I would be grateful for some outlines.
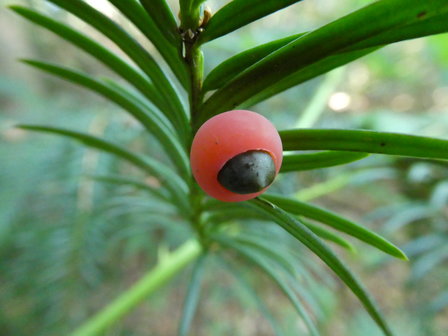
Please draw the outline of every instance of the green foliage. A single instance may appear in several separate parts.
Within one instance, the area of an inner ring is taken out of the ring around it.
[[[440,15],[447,17],[448,6],[444,0],[430,2],[408,1],[405,6],[403,0],[394,0],[392,1],[379,1],[372,4],[300,37],[286,46],[272,53],[249,68],[212,95],[204,104],[201,111],[202,116],[201,121],[216,114],[237,107],[262,90],[267,90],[278,82],[299,71],[337,53],[344,53],[350,50],[366,49],[362,44],[371,39],[375,40],[375,47],[382,46],[384,42],[376,37],[387,35],[408,25],[412,25],[424,20]],[[444,32],[448,30],[448,25],[445,23],[439,32]],[[313,77],[323,73],[317,70]],[[358,44],[362,45],[358,49]],[[357,55],[357,58],[363,55]]]
[[[146,129],[157,137],[162,145],[170,155],[173,161],[182,175],[187,176],[188,172],[188,160],[182,147],[173,132],[170,131],[168,124],[162,125],[165,121],[163,116],[158,115],[155,110],[149,109],[135,101],[125,94],[123,94],[123,90],[117,90],[94,79],[85,74],[61,67],[36,61],[24,60],[25,63],[87,88],[105,97],[119,105],[125,109],[133,116],[144,125]]]
[[[401,250],[380,236],[352,222],[337,215],[317,207],[310,204],[304,203],[284,197],[272,195],[268,195],[264,197],[268,200],[276,203],[283,209],[293,214],[303,216],[320,222],[330,226],[337,230],[341,231],[357,238],[395,257],[407,260],[407,258]]]
[[[241,254],[241,255],[261,268],[275,282],[288,298],[298,313],[304,321],[310,334],[313,335],[317,335],[318,333],[314,324],[311,319],[311,318],[305,309],[303,304],[298,300],[294,293],[288,285],[283,280],[272,268],[267,265],[263,259],[254,255],[252,251],[245,249],[241,245],[237,244],[231,240],[226,240],[221,237],[214,238],[223,245],[229,248],[233,249]]]
[[[165,35],[166,39],[167,39],[177,47],[180,47],[180,37],[178,33],[177,24],[174,16],[170,8],[165,0],[140,0],[140,2],[147,12],[152,18],[157,25],[161,33]]]
[[[298,34],[274,41],[261,45],[243,52],[232,57],[222,63],[211,71],[207,76],[203,84],[203,90],[208,91],[218,89],[224,85],[224,84],[237,76],[246,69],[265,57],[303,35],[305,33]]]
[[[108,329],[108,327],[121,317],[126,314],[155,290],[187,264],[196,258],[201,253],[201,246],[195,241],[189,241],[179,248],[165,259],[164,263],[159,265],[149,272],[134,285],[131,290],[126,291],[99,314],[71,334],[72,336],[96,335],[101,333]]]
[[[361,284],[339,258],[308,229],[297,220],[275,205],[263,199],[258,199],[249,202],[283,228],[306,246],[329,266],[338,276],[352,291],[360,300],[368,312],[381,328],[386,335],[392,335],[392,333],[375,304]]]
[[[391,43],[448,31],[448,5],[446,1],[388,0],[378,1],[310,32],[297,34],[261,45],[238,54],[221,63],[203,79],[203,57],[201,45],[300,1],[234,0],[216,12],[209,22],[200,27],[202,1],[180,1],[180,23],[165,0],[109,1],[153,44],[172,73],[168,72],[147,47],[123,27],[82,0],[48,0],[55,5],[72,14],[108,38],[125,56],[120,56],[101,43],[69,26],[31,9],[11,5],[12,10],[26,19],[49,30],[103,63],[139,92],[112,79],[97,79],[89,74],[46,62],[25,60],[27,64],[90,90],[127,111],[143,128],[165,155],[167,164],[155,149],[146,153],[134,151],[98,136],[54,126],[20,125],[21,130],[43,132],[67,137],[108,155],[110,160],[124,161],[141,170],[145,177],[155,179],[157,186],[149,185],[135,172],[135,178],[118,174],[114,169],[93,173],[90,179],[108,186],[130,187],[148,191],[145,197],[127,196],[117,200],[120,205],[110,217],[135,216],[139,204],[160,222],[172,228],[187,227],[189,240],[174,252],[160,258],[157,266],[92,317],[85,313],[86,321],[75,329],[71,335],[81,336],[96,335],[110,328],[189,263],[194,263],[178,334],[187,335],[200,302],[201,282],[206,274],[205,261],[214,255],[230,264],[254,265],[271,279],[290,302],[306,326],[309,335],[319,335],[317,316],[321,307],[313,301],[310,283],[329,278],[313,261],[298,258],[299,243],[324,262],[355,295],[385,335],[394,335],[374,300],[352,271],[349,264],[332,251],[323,239],[333,242],[353,252],[355,248],[349,241],[321,226],[301,219],[311,219],[345,233],[397,258],[408,259],[403,251],[380,235],[341,216],[295,198],[271,195],[238,204],[230,204],[209,199],[199,188],[191,176],[187,154],[195,131],[205,121],[218,113],[240,106],[254,104],[372,52]],[[280,131],[285,151],[310,150],[322,151],[315,153],[286,153],[281,173],[318,169],[351,163],[365,158],[370,154],[381,154],[438,160],[448,160],[448,141],[429,137],[362,130],[330,129],[294,129]],[[417,252],[408,245],[404,250],[422,257],[414,263],[413,280],[417,281],[448,257],[446,246],[436,239],[432,249]],[[72,272],[77,272],[83,241],[87,237],[89,209],[79,213],[70,248],[61,247],[67,260],[75,260]],[[276,334],[281,335],[283,329],[254,293],[262,313],[270,322]],[[139,234],[143,246],[147,243],[147,226],[140,230],[137,224],[121,235]],[[255,231],[278,230],[272,236],[282,237],[288,248],[278,241],[272,243],[269,235],[256,236]],[[433,311],[447,304],[445,298],[432,303]],[[446,184],[440,184],[433,193],[446,193]],[[181,87],[190,105],[187,114],[183,95],[177,91]],[[240,282],[253,292],[243,277]],[[215,90],[209,97],[205,92]],[[350,178],[344,177],[343,185]]]
[[[321,152],[308,154],[290,154],[283,157],[281,172],[299,171],[310,170],[329,167],[346,164],[362,159],[368,156],[370,154],[365,153],[329,151],[325,151]]]
[[[284,150],[290,151],[295,150],[342,150],[375,153],[412,157],[442,159],[444,160],[448,159],[448,154],[446,150],[448,144],[448,140],[437,139],[410,135],[378,132],[362,130],[336,130],[303,129],[299,130],[289,130],[280,132],[282,139]]]
[[[177,36],[174,44],[170,42],[170,38],[165,39],[164,34],[167,31],[165,22],[161,30],[158,28],[156,20],[160,20],[160,15],[161,11],[156,8],[147,12],[144,11],[142,7],[138,5],[138,3],[133,1],[125,2],[118,0],[111,0],[110,2],[115,6],[150,40],[160,53],[180,82],[185,88],[188,88],[188,74],[187,69],[180,56],[181,56],[179,52],[176,48],[179,42]],[[157,12],[157,16],[153,14]]]
[[[191,278],[185,299],[182,318],[179,324],[179,336],[183,336],[187,335],[191,327],[191,324],[197,308],[199,301],[200,291],[205,269],[206,255],[201,255],[195,262],[192,272]]]
[[[387,217],[383,225],[383,231],[391,233],[401,230],[407,230],[413,238],[402,247],[411,260],[411,270],[408,282],[408,287],[417,297],[421,304],[414,308],[416,314],[424,316],[426,321],[431,321],[438,312],[440,312],[448,306],[446,299],[446,271],[444,267],[439,267],[448,259],[447,246],[448,237],[445,223],[447,219],[446,208],[447,195],[446,182],[447,167],[436,162],[419,162],[412,160],[403,165],[396,164],[395,168],[404,178],[400,180],[401,184],[407,182],[409,186],[403,195],[403,199],[399,206],[392,208],[379,208],[372,215],[383,212]],[[420,194],[413,195],[415,186],[426,189],[429,201],[425,202]],[[423,294],[420,288],[431,288],[430,292]],[[431,333],[431,325],[427,322],[427,333]]]
[[[165,106],[159,97],[155,87],[150,81],[146,79],[135,69],[115,54],[111,52],[100,44],[91,39],[85,35],[73,29],[68,26],[30,9],[19,6],[11,6],[10,8],[27,19],[49,30],[77,46],[107,66],[113,71],[126,80],[157,106],[163,109]]]
[[[58,128],[41,126],[25,125],[21,125],[20,128],[30,130],[53,133],[73,138],[88,146],[98,149],[117,156],[125,160],[146,171],[146,172],[159,178],[162,183],[166,184],[167,189],[171,195],[171,201],[183,209],[187,208],[186,199],[186,186],[183,180],[176,175],[173,171],[159,162],[148,157],[144,157],[130,152],[126,149],[90,135]]]
[[[199,43],[203,43],[224,35],[229,33],[258,19],[298,2],[302,0],[235,0],[230,3],[219,10],[212,18],[208,24],[205,32],[199,37]]]

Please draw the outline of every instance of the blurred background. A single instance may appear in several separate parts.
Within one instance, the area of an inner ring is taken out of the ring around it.
[[[91,177],[97,174],[116,174],[139,177],[139,172],[113,158],[59,137],[28,133],[13,127],[20,123],[50,124],[90,132],[163,159],[163,154],[141,127],[115,106],[75,86],[40,73],[17,61],[21,58],[31,58],[64,64],[98,76],[114,76],[100,64],[53,34],[30,24],[6,8],[7,4],[24,4],[68,23],[116,50],[108,40],[85,24],[41,0],[0,0],[0,185],[0,336],[43,335],[65,335],[131,285],[169,249],[191,236],[187,224],[140,190],[127,186],[104,183]],[[448,169],[447,163],[375,155],[346,166],[284,175],[275,183],[274,190],[326,207],[379,232],[402,248],[410,258],[409,262],[394,260],[368,246],[352,241],[358,251],[355,255],[334,246],[335,251],[354,268],[379,303],[397,334],[413,336],[446,336],[448,332]],[[252,108],[268,117],[281,129],[293,127],[356,128],[407,133],[448,138],[448,34],[395,44],[266,101]],[[212,259],[208,266],[201,301],[191,335],[274,335],[249,292],[218,261]],[[306,0],[204,46],[206,73],[228,57],[253,46],[292,34],[314,29],[370,2],[357,0]],[[312,276],[301,296],[311,296],[315,306],[312,314],[324,335],[375,336],[381,333],[354,297],[334,276],[304,249],[298,252],[301,262],[309,264]],[[126,317],[109,335],[175,335],[189,273],[187,268],[183,273]],[[293,335],[304,329],[288,301],[269,279],[259,276],[258,270],[245,263],[241,271],[281,324]],[[87,1],[135,33],[134,28],[105,1]],[[228,1],[206,1],[214,12]],[[143,44],[158,57],[152,46],[142,40]]]

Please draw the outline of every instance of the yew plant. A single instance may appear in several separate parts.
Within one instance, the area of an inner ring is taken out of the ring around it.
[[[342,232],[394,257],[406,260],[405,254],[387,239],[344,217],[296,198],[267,192],[251,200],[227,203],[209,197],[199,188],[192,175],[189,159],[190,148],[196,132],[204,122],[223,112],[253,105],[393,43],[448,31],[448,2],[444,0],[379,0],[310,32],[302,32],[243,51],[226,60],[206,75],[203,70],[204,56],[201,46],[275,12],[302,1],[299,0],[232,0],[212,14],[204,8],[205,0],[179,0],[180,13],[174,13],[165,0],[109,0],[157,49],[166,64],[161,65],[135,37],[111,19],[81,0],[47,0],[52,4],[72,14],[104,35],[126,55],[126,59],[74,28],[34,9],[14,5],[9,7],[22,17],[68,41],[106,66],[128,84],[124,85],[111,78],[96,78],[79,70],[36,60],[22,60],[28,65],[88,89],[116,104],[138,121],[144,129],[157,139],[169,159],[165,161],[129,150],[122,145],[68,128],[58,128],[46,125],[18,125],[23,129],[60,135],[120,158],[158,180],[160,187],[152,186],[129,176],[100,176],[97,181],[132,185],[145,189],[154,199],[175,206],[176,215],[187,221],[195,234],[190,239],[166,256],[143,277],[71,333],[77,336],[98,335],[107,330],[189,264],[193,265],[182,316],[179,322],[179,335],[187,335],[198,303],[208,256],[213,255],[229,265],[243,263],[255,265],[273,281],[289,300],[311,335],[319,335],[312,309],[303,296],[297,294],[300,281],[293,253],[289,255],[284,246],[245,232],[245,220],[255,220],[260,231],[272,226],[279,227],[309,250],[309,254],[321,259],[355,295],[386,336],[393,334],[375,302],[347,264],[331,250],[328,241],[351,250],[352,244],[326,227]],[[391,155],[438,160],[448,160],[448,140],[413,135],[342,129],[287,129],[279,132],[283,144],[284,156],[280,174],[346,164],[373,155]],[[260,308],[278,336],[283,330],[265,309]]]

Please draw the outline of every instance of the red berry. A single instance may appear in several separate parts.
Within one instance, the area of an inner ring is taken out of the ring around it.
[[[197,182],[207,194],[219,200],[227,202],[236,202],[251,199],[263,193],[269,186],[279,171],[282,163],[282,145],[280,137],[276,129],[271,122],[264,117],[254,112],[243,110],[235,110],[222,113],[210,119],[202,125],[196,134],[192,144],[190,159],[193,174]]]

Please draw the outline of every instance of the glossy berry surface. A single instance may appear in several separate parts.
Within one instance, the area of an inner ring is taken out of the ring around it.
[[[227,202],[236,202],[251,199],[263,193],[270,185],[279,171],[282,163],[282,144],[279,134],[271,122],[259,114],[245,110],[235,110],[220,114],[210,119],[202,125],[196,134],[192,144],[190,159],[193,174],[200,187],[209,195],[219,200]]]

